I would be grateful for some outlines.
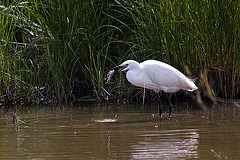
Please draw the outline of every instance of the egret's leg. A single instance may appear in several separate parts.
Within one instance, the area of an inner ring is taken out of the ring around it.
[[[167,98],[169,103],[169,117],[167,118],[171,118],[172,106],[172,104],[170,100],[169,95],[170,94],[166,93],[167,94]]]
[[[159,108],[159,117],[162,118],[162,106],[160,96],[158,92],[157,95],[157,96]]]

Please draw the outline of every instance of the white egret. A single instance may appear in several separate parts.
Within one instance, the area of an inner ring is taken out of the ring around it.
[[[182,73],[175,68],[165,63],[155,60],[147,60],[141,63],[137,63],[139,62],[132,60],[128,60],[117,66],[105,72],[114,73],[115,73],[123,71],[127,71],[126,76],[127,80],[132,84],[136,86],[153,90],[157,93],[157,97],[159,106],[159,116],[162,117],[162,107],[159,93],[161,90],[167,93],[171,93],[174,92],[181,90],[181,89],[189,91],[193,91],[197,89],[197,86],[188,78]],[[171,117],[172,105],[167,94],[167,96],[169,103],[169,118]]]

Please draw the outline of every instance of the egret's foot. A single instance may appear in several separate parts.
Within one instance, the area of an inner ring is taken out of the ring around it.
[[[171,115],[170,114],[167,118],[169,121],[171,119]]]
[[[159,118],[162,119],[162,115],[159,115]]]

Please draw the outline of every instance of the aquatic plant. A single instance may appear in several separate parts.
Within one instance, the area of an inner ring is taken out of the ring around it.
[[[239,44],[240,32],[239,28],[240,16],[239,12],[240,2],[236,1],[175,1],[139,0],[135,1],[117,0],[112,1],[90,0],[92,1],[82,0],[71,1],[57,0],[46,1],[42,0],[28,1],[14,1],[2,0],[0,4],[0,31],[1,73],[0,90],[1,100],[8,99],[23,100],[35,102],[45,101],[58,102],[74,100],[105,100],[108,94],[114,94],[119,99],[124,98],[129,99],[134,96],[140,91],[131,90],[132,86],[121,78],[113,81],[104,87],[104,70],[121,63],[127,59],[134,59],[138,61],[149,59],[156,59],[172,65],[196,80],[201,92],[212,99],[217,96],[223,98],[240,98],[240,67]]]
[[[219,160],[224,160],[222,159],[227,160],[227,156],[224,156],[224,158],[221,152],[218,153],[216,152],[212,149],[211,148],[211,152],[213,152],[215,157]]]

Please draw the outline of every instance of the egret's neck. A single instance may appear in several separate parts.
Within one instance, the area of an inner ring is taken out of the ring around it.
[[[141,70],[140,66],[138,66],[134,68],[127,71],[126,76],[127,80],[134,85],[139,86],[140,86],[141,81],[140,78],[140,77],[142,73],[142,68]]]

